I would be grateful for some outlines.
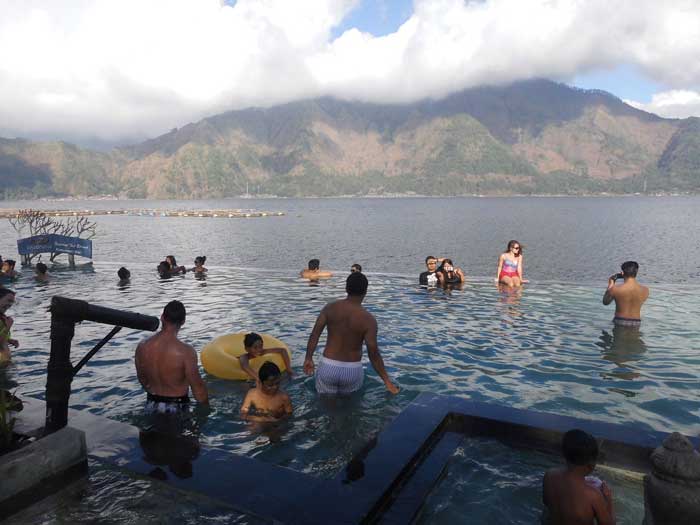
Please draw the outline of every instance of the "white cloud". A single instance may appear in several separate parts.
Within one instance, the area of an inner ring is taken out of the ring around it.
[[[643,103],[630,100],[625,100],[625,102],[637,108],[663,117],[672,118],[685,118],[693,116],[700,117],[700,92],[688,90],[673,90],[659,93],[653,95],[651,102],[647,103]]]
[[[351,28],[333,41],[330,33],[360,0],[238,0],[233,7],[216,0],[42,0],[0,0],[0,135],[54,135],[68,138],[135,139],[154,135],[217,112],[254,105],[264,106],[323,94],[375,102],[406,102],[429,96],[438,97],[459,89],[485,83],[503,83],[532,77],[569,78],[593,69],[631,63],[668,89],[696,89],[700,84],[700,7],[695,0],[663,2],[656,0],[415,0],[413,15],[394,33],[378,38]]]

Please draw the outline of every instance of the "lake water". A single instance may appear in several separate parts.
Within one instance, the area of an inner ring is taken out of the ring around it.
[[[298,376],[286,385],[295,407],[294,417],[280,428],[280,444],[253,432],[236,416],[247,386],[206,376],[213,410],[201,424],[201,445],[216,447],[321,476],[334,475],[364,443],[422,391],[471,397],[477,400],[652,429],[697,434],[699,409],[700,367],[699,285],[700,263],[695,253],[700,245],[700,198],[524,198],[250,200],[171,202],[0,203],[3,207],[106,208],[246,208],[284,212],[285,216],[248,219],[97,216],[98,234],[94,241],[94,266],[73,271],[57,266],[48,284],[35,284],[28,272],[12,285],[18,292],[14,333],[22,345],[14,354],[14,365],[0,374],[0,382],[18,386],[18,394],[43,397],[49,342],[48,304],[53,295],[81,298],[96,304],[158,316],[168,300],[182,299],[189,311],[181,336],[199,350],[213,338],[224,333],[254,330],[274,335],[289,344]],[[403,389],[396,397],[389,396],[370,367],[362,395],[332,408],[319,403],[311,379],[300,373],[306,341],[319,310],[327,302],[344,296],[344,278],[353,262],[362,264],[371,283],[365,305],[379,320],[379,341],[389,373]],[[97,354],[74,380],[70,406],[140,426],[144,396],[133,369],[133,350],[144,334],[125,329]],[[600,304],[607,278],[626,259],[640,262],[640,280],[653,286],[640,332],[614,330],[610,321],[614,310]],[[416,283],[427,254],[450,257],[467,272],[469,282],[460,291],[422,290]],[[500,292],[492,282],[498,255],[512,237],[525,245],[525,274],[532,282],[519,292]],[[207,255],[208,278],[199,281],[190,275],[159,281],[154,270],[157,262],[170,253],[189,266],[195,255]],[[81,356],[107,333],[108,327],[86,323],[77,326],[72,355]],[[322,265],[338,272],[338,277],[314,286],[296,276],[311,256],[321,258]],[[0,223],[0,253],[5,257],[16,255],[16,233],[5,220]],[[124,263],[132,272],[131,286],[117,287],[116,269]],[[183,504],[182,517],[188,515],[190,504]]]

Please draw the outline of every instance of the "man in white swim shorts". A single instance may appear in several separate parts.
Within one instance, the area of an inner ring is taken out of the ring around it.
[[[363,383],[364,371],[362,365],[362,345],[366,344],[369,360],[391,394],[399,393],[399,388],[392,383],[387,374],[377,343],[377,322],[373,315],[363,308],[362,303],[366,295],[368,284],[367,278],[360,272],[353,272],[346,280],[347,298],[327,304],[322,310],[317,319],[309,338],[303,371],[308,375],[314,375],[317,392],[323,394],[349,394],[360,389]],[[316,369],[313,358],[320,336],[327,325],[328,329],[326,346]]]

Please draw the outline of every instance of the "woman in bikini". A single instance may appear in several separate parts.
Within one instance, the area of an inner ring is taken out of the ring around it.
[[[517,240],[512,240],[508,242],[506,251],[500,255],[498,263],[496,282],[511,287],[519,287],[526,280],[523,280],[523,258],[521,245]]]

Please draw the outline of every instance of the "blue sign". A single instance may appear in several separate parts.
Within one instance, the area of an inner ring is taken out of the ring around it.
[[[18,252],[21,255],[29,255],[39,253],[61,253],[77,255],[88,258],[92,258],[92,242],[91,240],[54,234],[46,234],[17,240]]]

